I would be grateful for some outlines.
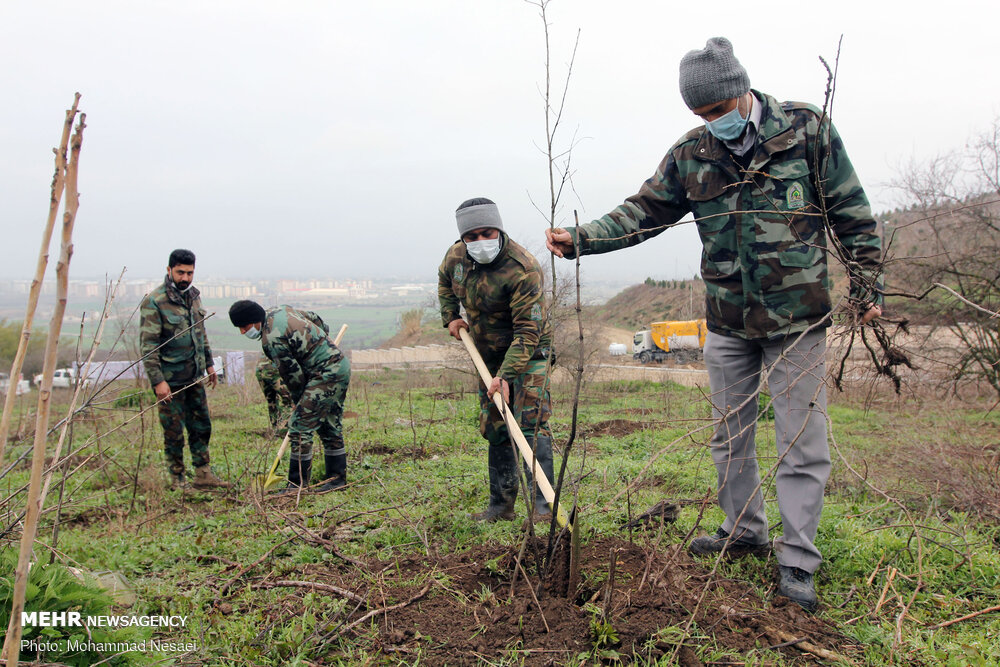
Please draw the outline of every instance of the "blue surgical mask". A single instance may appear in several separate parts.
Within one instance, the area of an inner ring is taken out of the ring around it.
[[[722,141],[731,141],[737,139],[743,132],[749,120],[749,113],[746,119],[739,113],[739,103],[737,107],[717,119],[710,121],[705,121],[705,124],[710,133]]]
[[[480,264],[489,264],[496,258],[500,250],[500,238],[475,241],[466,243],[468,253],[473,260]]]
[[[255,341],[260,339],[262,335],[262,330],[258,328],[251,326],[243,335],[250,339]]]

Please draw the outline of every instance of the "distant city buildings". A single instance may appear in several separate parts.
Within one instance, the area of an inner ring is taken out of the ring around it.
[[[424,284],[384,282],[376,284],[373,280],[290,279],[259,280],[255,281],[209,278],[195,282],[204,299],[255,299],[263,301],[278,301],[318,303],[330,301],[369,301],[381,298],[405,298],[434,293],[435,285],[429,283]],[[122,281],[115,300],[122,301],[137,301],[161,284],[162,279],[142,278]],[[70,299],[103,299],[110,285],[98,280],[71,280],[67,290]],[[0,296],[28,295],[31,285],[31,280],[0,280]],[[54,295],[56,290],[55,280],[45,280],[42,286],[41,295]]]

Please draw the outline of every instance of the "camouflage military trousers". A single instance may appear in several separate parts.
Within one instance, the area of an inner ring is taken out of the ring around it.
[[[161,402],[158,406],[160,422],[164,432],[165,455],[171,474],[184,474],[184,432],[186,428],[193,467],[197,468],[210,464],[209,443],[211,432],[211,422],[205,390],[201,382],[173,394],[169,402]]]
[[[343,407],[350,380],[350,363],[346,356],[333,363],[323,374],[310,378],[301,394],[291,396],[296,402],[289,421],[289,432],[290,460],[295,461],[310,461],[313,456],[312,452],[313,434],[318,435],[327,457],[346,454],[342,432]]]
[[[525,371],[510,384],[510,409],[529,443],[535,434],[551,436],[547,423],[551,414],[551,404],[547,378],[545,374],[547,361],[543,359],[529,361]],[[510,437],[505,421],[491,399],[487,398],[486,388],[481,382],[479,388],[480,410],[480,433],[491,443],[507,443]],[[499,366],[488,370],[493,374],[498,370]]]
[[[510,384],[510,404],[511,411],[529,445],[535,446],[537,462],[548,477],[552,476],[551,432],[548,426],[548,421],[551,414],[551,401],[546,370],[547,360],[530,360],[525,371]],[[486,387],[480,383],[479,389],[480,409],[480,432],[489,443],[488,458],[491,505],[500,505],[512,503],[518,487],[517,461],[521,457],[513,450],[508,429],[504,420],[492,400],[488,399]],[[492,374],[497,372],[499,366],[489,369]]]
[[[287,426],[287,421],[293,408],[291,396],[286,386],[282,383],[276,366],[264,356],[255,370],[255,375],[267,402],[270,428],[283,436]]]

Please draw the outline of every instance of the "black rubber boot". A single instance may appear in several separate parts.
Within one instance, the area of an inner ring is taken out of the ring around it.
[[[288,482],[285,487],[277,492],[277,495],[293,494],[299,492],[299,490],[308,485],[311,475],[312,460],[305,461],[290,459],[289,463]]]
[[[552,444],[550,436],[535,436],[535,457],[537,466],[541,469],[554,490],[556,482],[554,475]],[[526,461],[525,463],[526,479],[530,488],[534,487],[535,491],[533,514],[533,521],[549,520],[551,516],[551,508],[540,487],[535,487],[532,474]]]
[[[347,458],[346,453],[340,453],[338,454],[324,454],[325,467],[324,476],[325,483],[318,490],[319,493],[323,493],[341,489],[345,487],[347,483],[346,474],[346,468]]]
[[[501,520],[512,521],[516,518],[515,501],[511,500],[508,504],[502,505],[497,505],[491,504],[482,512],[472,514],[471,518],[476,521],[491,523]]]
[[[516,518],[515,505],[517,497],[518,483],[516,461],[509,441],[505,440],[499,443],[490,443],[488,451],[490,498],[488,508],[483,512],[473,514],[472,518],[477,521],[494,522],[500,520],[512,520]]]

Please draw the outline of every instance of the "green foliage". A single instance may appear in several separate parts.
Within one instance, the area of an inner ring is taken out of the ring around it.
[[[135,627],[112,629],[101,627],[56,626],[46,627],[28,625],[23,628],[22,639],[45,643],[59,649],[42,651],[37,655],[29,650],[21,651],[21,660],[43,659],[47,662],[54,662],[83,667],[108,659],[102,664],[127,665],[142,659],[135,652],[109,658],[104,652],[88,650],[82,651],[71,651],[68,642],[80,643],[141,642],[148,637],[148,632]],[[41,565],[36,563],[29,572],[24,612],[80,612],[82,618],[92,615],[107,615],[111,612],[112,600],[99,586],[87,583],[60,564]],[[5,629],[10,621],[14,585],[14,572],[17,562],[17,553],[13,548],[0,553],[0,571],[9,573],[0,578],[0,623]]]
[[[22,324],[18,322],[10,322],[0,319],[0,368],[6,371],[10,371],[10,365],[13,361],[20,343]],[[28,343],[22,372],[26,378],[30,379],[31,375],[41,372],[42,368],[46,338],[44,334],[30,336]]]
[[[619,636],[609,619],[607,619],[600,608],[592,604],[586,604],[584,610],[590,612],[591,616],[589,624],[589,638],[591,647],[588,658],[599,661],[603,663],[620,661],[621,656],[615,649],[622,645]]]
[[[47,340],[47,330],[35,330],[29,338],[22,369],[22,375],[28,380],[43,370],[45,348]],[[9,322],[5,320],[0,320],[0,369],[8,372],[15,357],[20,342],[22,323],[18,322]],[[75,357],[75,344],[65,343],[58,346],[56,365],[62,367],[70,364]]]
[[[113,406],[117,408],[140,408],[155,403],[155,395],[151,390],[145,389],[131,389],[122,391],[114,401]]]
[[[770,394],[764,391],[760,391],[758,395],[758,418],[762,421],[774,421],[774,408]]]

